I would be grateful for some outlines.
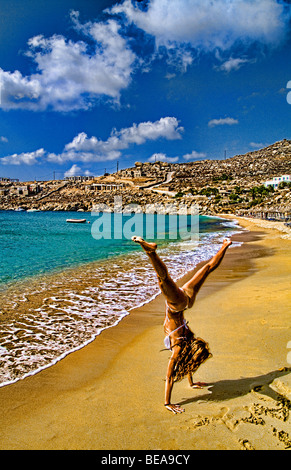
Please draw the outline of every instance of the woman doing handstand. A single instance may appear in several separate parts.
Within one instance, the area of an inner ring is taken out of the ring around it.
[[[148,243],[140,237],[135,236],[131,238],[134,242],[139,243],[147,254],[156,272],[161,290],[166,299],[166,311],[164,325],[164,329],[166,336],[164,341],[166,348],[172,351],[167,370],[165,390],[165,404],[166,408],[174,413],[181,413],[185,410],[180,405],[171,403],[171,395],[174,382],[182,379],[183,377],[187,376],[191,387],[199,388],[202,384],[193,382],[192,375],[205,360],[211,356],[208,345],[205,341],[200,338],[196,338],[188,326],[184,317],[184,311],[193,306],[197,294],[200,288],[209,274],[217,268],[221,262],[227,249],[232,243],[229,239],[224,240],[221,249],[206,264],[195,273],[193,277],[180,288],[177,285],[170,276],[167,268],[156,252],[157,246],[155,243]]]

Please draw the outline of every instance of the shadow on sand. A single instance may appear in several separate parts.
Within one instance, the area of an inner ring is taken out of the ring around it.
[[[280,394],[273,390],[270,386],[274,379],[282,376],[287,375],[291,372],[291,368],[284,367],[284,368],[270,372],[267,374],[259,376],[243,378],[234,380],[223,380],[209,384],[209,392],[203,395],[199,395],[194,397],[179,401],[180,405],[184,405],[202,400],[207,401],[223,401],[246,395],[253,391],[258,392],[276,400],[280,397]]]

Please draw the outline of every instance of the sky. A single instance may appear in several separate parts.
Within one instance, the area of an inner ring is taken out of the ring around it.
[[[222,159],[256,150],[291,136],[291,0],[146,0],[142,1],[76,0],[0,0],[0,177],[17,178],[21,181],[61,179],[67,176],[88,175],[97,176],[134,166],[135,162],[162,161],[181,163],[206,159]]]

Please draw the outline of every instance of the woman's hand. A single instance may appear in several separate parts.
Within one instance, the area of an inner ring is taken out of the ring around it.
[[[163,405],[167,408],[167,409],[175,414],[179,413],[183,413],[185,411],[184,409],[179,406],[181,405],[175,404],[169,404],[171,403]]]

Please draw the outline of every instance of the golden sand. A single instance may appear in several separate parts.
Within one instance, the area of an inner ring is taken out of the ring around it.
[[[68,356],[57,364],[33,376],[0,389],[0,449],[89,449],[119,450],[140,449],[146,450],[243,449],[258,449],[281,450],[291,446],[290,406],[291,392],[291,365],[287,361],[288,343],[291,339],[290,322],[290,304],[291,243],[285,232],[265,226],[261,228],[256,220],[238,219],[239,223],[248,230],[234,239],[245,241],[242,246],[229,249],[220,267],[210,275],[200,292],[194,307],[186,312],[186,317],[195,333],[209,342],[213,356],[196,373],[195,381],[204,381],[213,385],[205,390],[190,389],[186,379],[174,386],[172,401],[181,404],[186,413],[175,415],[164,408],[164,379],[169,353],[163,350],[163,335],[164,299],[160,296],[150,303],[132,312],[115,327],[104,331],[93,343]]]

